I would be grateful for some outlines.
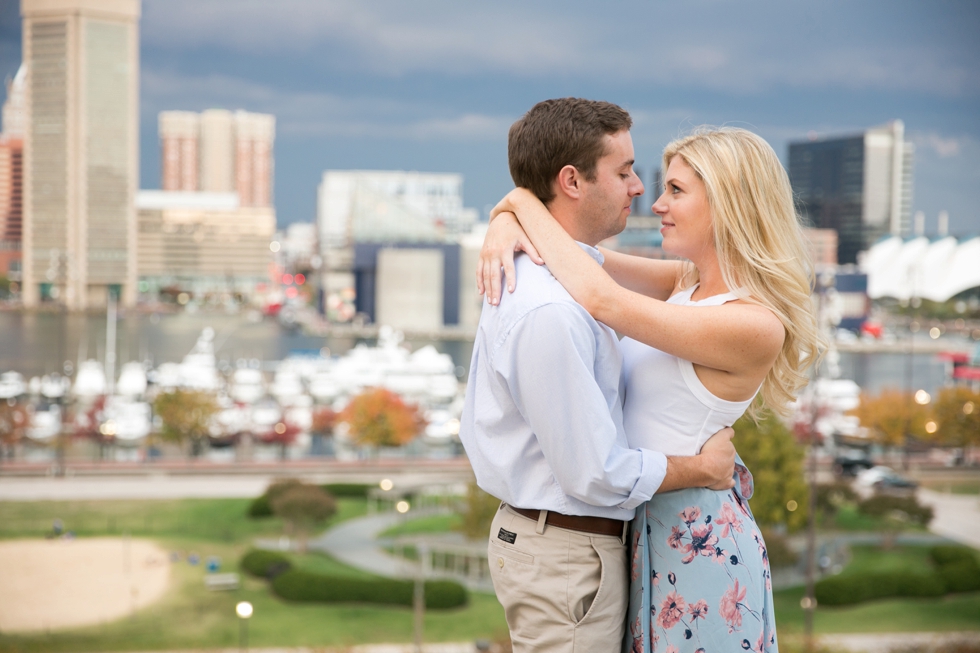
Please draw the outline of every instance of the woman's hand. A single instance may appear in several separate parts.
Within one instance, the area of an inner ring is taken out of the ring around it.
[[[501,293],[501,267],[506,278],[508,290],[512,293],[516,287],[514,260],[514,252],[523,251],[539,266],[544,263],[516,218],[512,212],[496,209],[508,202],[506,196],[491,214],[492,221],[485,238],[476,272],[478,293],[487,295],[487,299],[491,305],[499,304]]]

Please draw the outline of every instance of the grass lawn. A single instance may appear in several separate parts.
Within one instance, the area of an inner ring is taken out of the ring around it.
[[[456,529],[463,522],[458,514],[446,514],[444,515],[434,515],[404,522],[384,531],[380,537],[385,538],[395,538],[403,536],[436,533],[445,533]]]
[[[964,481],[950,482],[937,480],[922,483],[923,487],[940,492],[962,495],[980,495],[980,481]]]
[[[946,595],[940,598],[878,600],[847,607],[818,607],[815,617],[815,631],[821,633],[947,631],[980,630],[980,593]],[[928,553],[929,547],[913,546],[898,546],[888,551],[872,546],[853,546],[852,560],[842,572],[844,575],[870,571],[921,570],[932,566]],[[775,592],[774,597],[778,630],[788,633],[798,633],[803,631],[804,613],[799,604],[805,593],[802,587]]]
[[[249,644],[255,647],[292,646],[340,646],[376,642],[407,642],[412,640],[412,612],[409,608],[356,605],[327,605],[288,603],[272,595],[266,581],[243,575],[243,586],[235,592],[208,592],[203,585],[204,569],[182,561],[172,566],[172,583],[164,599],[127,618],[107,624],[61,632],[23,635],[0,633],[0,652],[23,651],[120,651],[231,648],[238,646],[239,624],[233,608],[238,601],[249,600],[256,610],[249,624]],[[255,537],[273,537],[281,533],[281,523],[276,519],[250,520],[244,516],[250,500],[218,499],[167,501],[104,501],[0,503],[0,538],[37,538],[49,532],[55,517],[79,537],[117,535],[125,532],[157,541],[165,550],[221,557],[224,571],[238,570],[238,562]],[[468,607],[447,611],[432,611],[426,615],[425,634],[426,641],[464,641],[481,637],[495,639],[506,635],[502,608],[492,595],[471,593]],[[294,557],[295,566],[317,572],[362,577],[370,576],[324,555],[315,553]],[[366,514],[365,499],[338,498],[339,511],[331,522]]]

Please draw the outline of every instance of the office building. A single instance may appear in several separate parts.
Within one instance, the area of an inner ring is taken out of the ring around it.
[[[173,192],[167,191],[140,191],[137,198],[139,235],[138,262],[139,287],[142,295],[149,299],[157,298],[163,291],[178,291],[201,295],[212,293],[231,293],[248,298],[260,285],[269,282],[273,254],[270,247],[276,229],[276,217],[272,207],[241,207],[236,193]]]
[[[317,230],[322,264],[322,283],[328,315],[332,319],[342,319],[354,313],[355,305],[362,307],[372,303],[356,300],[355,245],[377,245],[406,246],[410,244],[426,244],[438,248],[442,245],[458,242],[460,237],[470,232],[477,219],[477,210],[463,207],[462,191],[463,177],[457,174],[440,174],[398,171],[332,171],[325,172],[318,190]],[[451,276],[458,278],[454,267]],[[433,270],[439,265],[430,262]],[[401,255],[391,255],[393,261]]]
[[[161,188],[168,191],[197,191],[217,193],[235,192],[239,195],[240,206],[269,207],[273,201],[274,146],[275,120],[273,115],[212,109],[199,113],[180,111],[166,111],[159,114],[159,134],[161,143],[162,171]]]
[[[26,69],[22,64],[13,79],[6,82],[7,98],[2,107],[2,129],[0,133],[0,274],[15,282],[21,282],[21,263],[23,200],[23,149],[25,89]]]
[[[903,121],[896,120],[884,126],[875,128],[858,135],[790,143],[789,148],[789,174],[797,204],[797,209],[813,228],[836,230],[838,235],[838,262],[842,264],[855,263],[859,252],[865,251],[883,235],[905,236],[910,230],[914,146],[905,140]]]
[[[62,302],[72,309],[104,306],[110,292],[121,297],[123,304],[133,304],[136,296],[136,225],[135,198],[138,176],[139,0],[22,0],[23,34],[23,61],[26,67],[24,129],[23,300],[27,307],[48,299]]]

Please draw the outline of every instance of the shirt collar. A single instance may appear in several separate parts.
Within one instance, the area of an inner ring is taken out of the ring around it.
[[[577,246],[578,245],[588,254],[601,266],[603,265],[604,261],[604,257],[602,253],[595,247],[576,241]]]

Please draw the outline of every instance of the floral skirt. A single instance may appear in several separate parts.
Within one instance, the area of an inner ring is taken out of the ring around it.
[[[629,609],[624,651],[628,653],[654,652],[679,653],[730,653],[744,650],[759,653],[777,653],[777,646],[769,564],[765,544],[749,508],[748,499],[752,494],[752,476],[739,458],[736,465],[736,488],[726,491],[689,489],[658,494],[638,510],[631,526],[632,559]]]

